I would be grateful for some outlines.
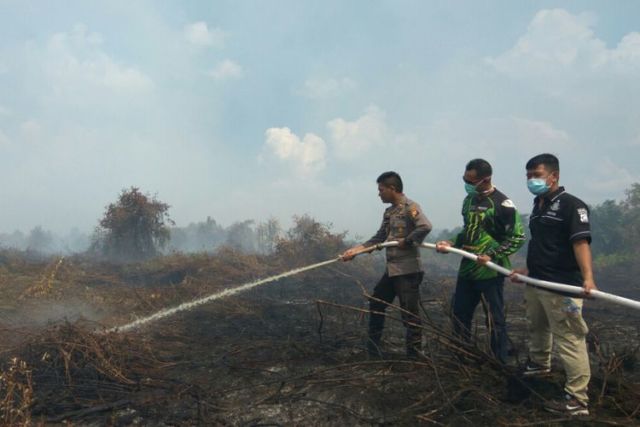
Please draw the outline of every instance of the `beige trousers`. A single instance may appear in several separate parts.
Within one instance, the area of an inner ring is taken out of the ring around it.
[[[585,338],[588,332],[588,328],[582,316],[583,300],[560,295],[527,285],[525,292],[526,307],[529,329],[529,356],[532,361],[543,366],[549,367],[551,362],[551,350],[554,342],[566,375],[565,391],[582,403],[586,405],[588,401],[587,391],[590,378],[590,367]]]

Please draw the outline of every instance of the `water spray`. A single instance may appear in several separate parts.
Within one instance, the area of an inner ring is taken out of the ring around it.
[[[181,304],[172,308],[164,309],[146,317],[138,319],[130,323],[120,326],[107,329],[105,333],[118,332],[124,332],[135,329],[141,326],[173,315],[180,312],[189,310],[212,301],[230,296],[286,277],[328,265],[341,260],[341,256],[336,258],[295,269],[289,271],[235,287],[227,289],[193,301]]]
[[[146,317],[139,319],[124,325],[107,329],[105,333],[130,331],[144,325],[173,315],[183,311],[187,311],[204,304],[243,292],[256,287],[310,270],[326,266],[341,260],[341,256],[332,259],[298,268],[279,274],[224,290],[205,297],[170,308],[164,309]],[[584,297],[586,296],[582,288],[564,284],[536,279],[520,274],[515,274],[514,277],[519,281],[554,291],[568,293]],[[588,296],[592,298],[608,301],[613,303],[640,310],[640,302],[608,293],[598,290],[592,290]],[[352,254],[356,256],[390,247],[394,247],[400,244],[396,241],[390,241],[362,248]],[[456,254],[476,262],[478,256],[460,249],[447,246],[444,251]],[[506,276],[513,276],[512,271],[489,261],[484,265]],[[422,243],[419,247],[436,250],[436,245],[431,243]]]

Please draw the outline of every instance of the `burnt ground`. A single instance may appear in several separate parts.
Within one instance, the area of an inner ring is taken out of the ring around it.
[[[557,397],[562,389],[562,369],[555,364],[554,374],[542,380],[524,381],[516,374],[526,358],[525,319],[521,285],[508,285],[508,320],[514,348],[513,365],[502,369],[486,353],[487,341],[480,308],[477,317],[474,346],[461,343],[449,333],[448,302],[452,288],[452,278],[428,276],[423,285],[425,351],[416,361],[403,358],[403,330],[398,309],[390,309],[384,340],[384,360],[368,360],[364,351],[366,324],[366,293],[374,283],[380,266],[368,259],[349,265],[337,265],[277,282],[174,316],[131,333],[101,333],[105,327],[122,324],[139,315],[284,270],[284,266],[269,260],[220,254],[216,257],[166,259],[150,265],[122,268],[98,266],[79,260],[52,261],[36,265],[6,264],[3,269],[2,363],[3,373],[0,391],[2,421],[6,424],[25,425],[360,425],[623,425],[640,424],[639,313],[593,301],[584,311],[592,332],[589,337],[593,375],[591,388],[592,416],[584,420],[564,420],[542,410],[544,399]],[[63,309],[76,309],[68,320],[50,322]],[[56,308],[45,323],[44,307]],[[42,319],[27,321],[38,311]]]

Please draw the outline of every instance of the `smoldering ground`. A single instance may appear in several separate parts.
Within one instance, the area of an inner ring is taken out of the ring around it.
[[[7,266],[2,289],[20,288],[6,293],[17,295],[13,306],[24,306],[23,320],[29,317],[34,309],[51,306],[33,319],[27,338],[3,349],[3,418],[16,423],[58,422],[159,425],[253,425],[262,424],[349,425],[481,424],[524,425],[561,422],[541,410],[542,399],[562,389],[562,369],[544,382],[522,383],[512,372],[495,365],[488,353],[487,333],[480,308],[474,328],[475,345],[465,345],[452,336],[448,311],[453,282],[450,274],[440,278],[428,274],[422,289],[425,348],[419,360],[404,359],[404,331],[397,308],[389,308],[384,340],[385,361],[366,360],[364,345],[368,304],[366,298],[383,267],[379,257],[366,257],[349,264],[335,264],[276,282],[184,312],[132,332],[99,334],[94,331],[122,324],[171,306],[316,261],[305,254],[265,257],[225,249],[213,255],[177,255],[125,267],[78,260],[64,261],[55,271],[59,258],[25,268]],[[593,421],[608,424],[637,421],[640,404],[637,335],[633,313],[592,304],[585,312],[592,327],[590,344],[594,375],[592,386]],[[516,351],[514,363],[524,363],[526,343],[525,320],[521,289],[513,285],[507,293],[510,334]],[[63,313],[67,321],[48,323]],[[157,279],[181,276],[178,283]]]

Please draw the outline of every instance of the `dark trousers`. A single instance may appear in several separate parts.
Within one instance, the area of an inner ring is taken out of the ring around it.
[[[487,321],[487,326],[490,332],[491,348],[494,355],[501,363],[506,363],[508,351],[508,340],[504,310],[503,290],[504,284],[504,275],[493,279],[481,280],[470,280],[458,277],[453,303],[454,332],[469,342],[471,335],[471,325],[474,312],[479,302],[484,298],[483,305]]]
[[[420,327],[421,321],[419,310],[420,295],[419,288],[423,278],[423,272],[390,277],[385,273],[375,287],[369,307],[371,312],[369,322],[369,352],[379,352],[379,346],[385,321],[385,314],[388,304],[392,303],[395,297],[398,296],[401,308],[403,309],[402,316],[403,323],[406,329],[406,349],[408,355],[414,355],[421,347],[422,336]]]

